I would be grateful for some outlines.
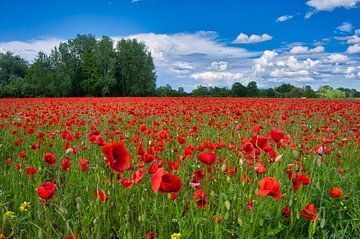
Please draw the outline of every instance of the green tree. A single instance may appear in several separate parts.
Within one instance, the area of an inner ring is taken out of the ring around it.
[[[233,96],[238,97],[245,97],[247,93],[247,88],[240,83],[239,82],[235,82],[232,86],[231,88],[231,92]]]
[[[115,66],[115,52],[113,48],[113,42],[108,36],[103,36],[97,43],[95,50],[95,54],[96,66],[100,78],[99,81],[99,86],[101,89],[101,95],[106,96],[115,95],[114,88],[116,84],[115,71],[114,72]]]
[[[296,88],[296,87],[290,84],[283,84],[275,88],[276,92],[278,92],[280,96],[280,97],[285,98],[294,97],[291,95],[291,91]]]
[[[29,97],[44,96],[42,97],[48,96],[52,96],[54,91],[51,87],[52,82],[52,78],[50,62],[48,56],[42,52],[39,52],[33,64],[29,68],[28,72],[24,79],[24,83],[22,91],[24,96]]]
[[[146,96],[155,94],[156,78],[153,61],[151,54],[147,50],[144,44],[139,42],[135,39],[123,39],[118,42],[116,49],[115,62],[115,75],[117,82],[117,87],[120,91],[123,96],[127,95],[132,96]]]
[[[210,95],[209,90],[209,88],[205,86],[199,85],[201,86],[199,86],[195,89],[192,91],[192,95],[195,96],[202,96],[200,97],[208,96]]]
[[[22,96],[21,89],[23,84],[23,80],[28,70],[28,63],[24,59],[19,56],[13,55],[10,51],[4,54],[0,53],[0,97],[18,97]]]
[[[319,93],[320,97],[325,98],[345,98],[346,96],[344,92],[339,90],[335,90],[331,87],[328,85],[326,85],[319,88]]]
[[[247,95],[245,96],[252,97],[257,97],[259,92],[258,91],[257,83],[254,81],[252,81],[248,83],[247,88]]]
[[[316,93],[312,88],[311,86],[307,85],[304,87],[304,96],[307,98],[317,98],[317,94]]]

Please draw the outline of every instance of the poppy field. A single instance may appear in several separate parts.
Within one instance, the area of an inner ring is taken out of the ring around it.
[[[209,98],[51,98],[45,99],[0,99],[0,238],[169,238],[174,239],[185,238],[360,238],[360,100]]]

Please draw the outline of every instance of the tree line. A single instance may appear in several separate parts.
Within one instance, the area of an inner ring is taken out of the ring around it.
[[[360,92],[355,89],[341,88],[335,89],[327,85],[321,87],[316,91],[310,86],[299,87],[289,84],[283,84],[277,87],[262,89],[257,87],[257,83],[255,81],[251,81],[245,86],[238,82],[234,83],[231,88],[223,87],[208,87],[200,85],[190,93],[185,92],[183,88],[181,87],[176,90],[169,85],[158,87],[156,90],[156,96],[174,96],[176,97],[181,96],[210,97],[249,97],[272,98],[299,98],[303,97],[310,98],[360,98]]]
[[[152,56],[144,44],[134,39],[123,39],[117,42],[116,47],[110,37],[105,36],[98,40],[92,35],[78,35],[77,37],[62,43],[53,49],[49,55],[39,52],[33,63],[30,66],[24,59],[9,52],[5,54],[0,54],[0,97],[54,97],[85,96],[150,96],[155,94],[156,78]]]
[[[181,87],[176,90],[169,85],[156,87],[156,75],[152,57],[145,44],[134,39],[122,39],[114,46],[113,40],[106,36],[98,39],[90,35],[79,35],[75,38],[62,43],[53,49],[49,55],[39,52],[33,63],[29,64],[26,60],[9,52],[0,54],[0,97],[44,97],[119,96],[187,96],[212,97],[253,97],[276,98],[298,98],[302,97],[311,98],[360,98],[360,92],[354,89],[342,88],[334,89],[328,85],[320,87],[316,92],[311,86],[299,87],[289,84],[283,84],[276,87],[265,89],[258,88],[257,83],[253,81],[249,82],[246,86],[238,82],[234,83],[231,88],[223,87],[214,87],[200,86],[188,93]]]

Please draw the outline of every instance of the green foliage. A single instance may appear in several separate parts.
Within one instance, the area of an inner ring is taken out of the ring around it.
[[[153,61],[151,55],[147,50],[144,44],[134,40],[120,40],[115,49],[112,40],[108,37],[104,36],[100,40],[96,40],[95,36],[90,35],[78,35],[76,38],[60,43],[59,47],[54,48],[49,55],[40,52],[29,69],[25,60],[18,56],[14,56],[10,53],[0,55],[0,83],[1,87],[0,94],[1,97],[55,97],[78,96],[147,96],[155,94],[155,88],[156,78]]]
[[[258,89],[257,84],[255,81],[252,81],[248,83],[247,88],[247,96],[252,97],[257,97],[258,95],[258,91],[259,93]]]
[[[320,97],[323,98],[345,98],[346,96],[345,92],[340,90],[335,90],[331,87],[327,85],[325,86],[320,87],[319,92]]]
[[[245,97],[247,93],[247,88],[240,83],[239,82],[235,82],[232,86],[231,91],[233,96],[238,97]]]

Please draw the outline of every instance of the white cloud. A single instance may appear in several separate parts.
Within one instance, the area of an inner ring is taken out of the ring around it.
[[[302,77],[308,77],[310,73],[306,70],[290,71],[280,68],[282,69],[275,69],[270,72],[270,76],[276,78],[290,78],[288,77],[294,78],[296,78],[292,80],[296,80],[297,77],[301,77],[301,82],[304,78]]]
[[[250,35],[250,36],[246,34],[242,33],[240,33],[237,37],[232,43],[239,44],[251,44],[258,43],[271,40],[272,38],[273,37],[267,34],[258,35],[254,34]]]
[[[285,15],[278,17],[276,21],[277,22],[284,22],[292,19],[294,17],[291,15]]]
[[[253,69],[256,74],[258,72],[262,72],[266,69],[265,68],[270,66],[273,64],[272,61],[272,60],[279,54],[274,51],[266,50],[260,58],[254,60],[254,62]]]
[[[294,56],[289,56],[283,60],[279,60],[275,63],[274,64],[275,66],[284,67],[284,68],[296,71],[300,71],[304,69],[310,69],[320,62],[319,61],[315,61],[309,58],[303,61],[298,61],[298,59]]]
[[[179,76],[182,77],[184,75],[191,73],[194,68],[192,64],[190,62],[186,62],[178,61],[174,63],[172,68],[169,70],[175,73]]]
[[[19,55],[28,61],[31,62],[35,59],[39,51],[41,51],[48,54],[56,46],[58,46],[62,40],[56,38],[53,38],[49,39],[43,39],[27,41],[16,41],[4,42],[0,42],[0,52],[4,53],[8,51],[12,52],[16,55]]]
[[[343,22],[341,25],[336,28],[337,29],[342,32],[351,32],[353,28],[352,24],[348,22]]]
[[[332,54],[328,56],[327,55],[326,59],[323,59],[327,62],[334,63],[342,63],[348,61],[348,56],[341,54]]]
[[[241,73],[226,72],[210,71],[203,71],[205,72],[200,72],[191,74],[190,77],[193,79],[197,80],[216,81],[214,80],[223,81],[233,81],[240,80],[245,76]]]
[[[208,70],[221,71],[226,71],[228,68],[228,62],[223,61],[215,62],[217,61],[211,63],[210,67],[208,67]]]
[[[346,41],[346,43],[350,45],[351,44],[359,44],[360,42],[360,29],[356,29],[354,35],[350,36],[345,36],[335,37],[336,40],[345,41]]]
[[[349,46],[346,51],[347,53],[351,54],[360,53],[360,44],[354,44],[356,45]]]
[[[305,14],[304,18],[307,19],[311,18],[312,16],[312,14],[313,16],[315,12],[313,11],[309,11]]]
[[[357,3],[360,2],[360,0],[311,0],[306,2],[307,5],[314,8],[318,11],[331,11],[335,9],[336,8],[342,7],[345,8],[351,8],[356,7]]]
[[[214,32],[208,32],[200,31],[202,32],[190,33],[164,34],[147,33],[128,36],[127,38],[137,39],[145,43],[149,50],[150,50],[155,61],[160,64],[167,63],[169,59],[186,57],[201,58],[215,58],[248,57],[256,55],[258,54],[241,48],[235,47],[230,47],[218,41]],[[122,37],[113,37],[114,40],[118,40]]]
[[[291,47],[290,54],[302,54],[317,53],[321,53],[325,51],[325,48],[322,46],[318,46],[314,48],[310,49],[308,47],[304,46],[296,46],[292,48]]]
[[[343,80],[347,80],[346,86],[358,88],[359,80],[358,73],[360,70],[360,62],[354,58],[343,54],[335,53],[311,53],[308,48],[297,48],[300,49],[302,54],[290,54],[292,53],[280,49],[279,52],[271,51],[265,51],[262,56],[254,60],[254,63],[252,68],[253,78],[262,85],[269,88],[275,84],[288,83],[299,86],[310,85],[315,88],[325,84],[333,85],[335,87],[345,86]]]

